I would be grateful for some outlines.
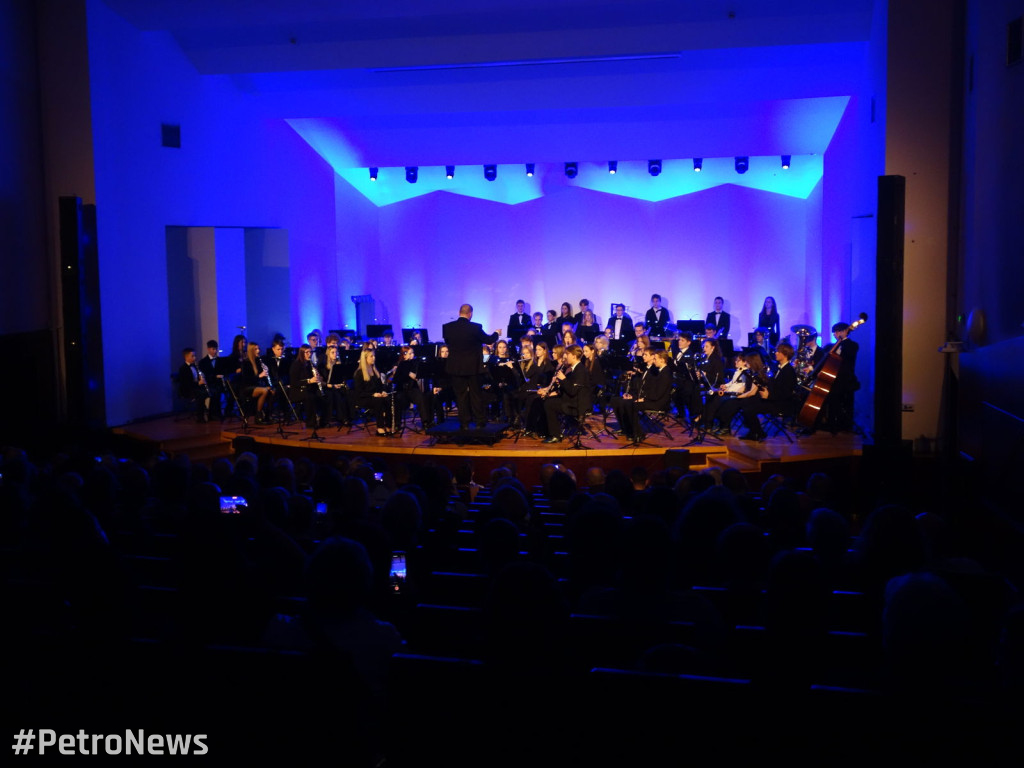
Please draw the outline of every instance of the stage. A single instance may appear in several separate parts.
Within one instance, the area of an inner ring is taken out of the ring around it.
[[[360,456],[383,466],[435,462],[453,469],[470,460],[479,482],[485,482],[491,470],[506,463],[514,463],[520,480],[537,485],[542,464],[559,463],[571,469],[581,481],[588,467],[629,471],[640,465],[650,474],[672,466],[698,472],[710,468],[734,468],[748,475],[750,483],[760,482],[778,471],[788,476],[804,476],[823,470],[838,477],[856,479],[864,442],[857,434],[817,432],[805,437],[774,435],[760,443],[746,442],[736,437],[710,438],[699,444],[682,426],[670,424],[664,431],[648,434],[640,445],[599,432],[597,437],[584,437],[578,450],[569,439],[552,445],[533,438],[520,437],[491,423],[486,430],[459,431],[455,420],[448,418],[439,437],[407,430],[398,437],[379,437],[359,424],[352,428],[325,427],[317,430],[318,441],[301,423],[261,425],[250,423],[247,429],[237,417],[224,422],[198,423],[181,415],[160,417],[114,428],[113,433],[151,444],[152,448],[173,455],[185,453],[194,461],[207,461],[244,451],[265,452],[275,456],[307,456],[314,460],[327,462],[338,456]]]

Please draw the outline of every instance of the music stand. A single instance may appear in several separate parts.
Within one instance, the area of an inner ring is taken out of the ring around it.
[[[609,339],[609,348],[611,353],[623,356],[627,355],[631,346],[631,341],[628,339]]]
[[[285,403],[290,411],[294,422],[298,422],[298,418],[292,401],[287,392],[287,388],[282,380],[278,379],[277,384],[283,396]],[[283,438],[287,438],[287,436],[295,433],[285,431],[284,426],[287,416],[287,414],[282,407],[277,419],[277,432]]]
[[[366,337],[374,339],[378,339],[383,337],[385,333],[392,332],[393,334],[393,328],[391,324],[368,324],[366,327]]]
[[[679,332],[688,332],[695,338],[704,336],[705,322],[698,320],[681,320],[676,322],[676,326]]]
[[[413,338],[414,334],[418,332],[421,337],[420,343],[424,345],[429,344],[428,332],[426,328],[414,328],[402,328],[402,339],[405,344],[409,344]]]

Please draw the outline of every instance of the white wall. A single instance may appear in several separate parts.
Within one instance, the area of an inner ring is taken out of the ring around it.
[[[179,362],[168,358],[168,348],[201,345],[206,339],[183,339],[171,344],[165,252],[167,226],[278,227],[294,233],[289,245],[292,269],[309,274],[321,274],[326,286],[334,285],[335,232],[333,174],[327,165],[281,121],[263,121],[225,77],[200,77],[169,36],[136,30],[99,2],[88,2],[90,64],[97,209],[101,263],[101,293],[105,348],[108,423],[115,424],[171,409],[172,394],[167,375]],[[163,148],[160,144],[160,127],[163,122],[181,125],[182,149]],[[291,301],[294,309],[299,298],[293,282]],[[130,348],[133,355],[116,354]],[[230,325],[248,324],[245,318]]]

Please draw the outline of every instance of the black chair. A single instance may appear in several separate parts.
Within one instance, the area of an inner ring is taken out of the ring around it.
[[[761,416],[761,427],[768,436],[776,436],[780,435],[785,436],[788,442],[792,444],[794,441],[791,435],[790,430],[793,418],[792,413],[785,410],[779,410],[771,412],[758,414]]]
[[[577,388],[576,394],[567,404],[567,409],[564,413],[563,430],[563,437],[567,437],[570,441],[569,449],[578,450],[585,450],[582,440],[584,436],[600,442],[599,432],[590,421],[593,417],[593,392],[589,385],[584,385]]]

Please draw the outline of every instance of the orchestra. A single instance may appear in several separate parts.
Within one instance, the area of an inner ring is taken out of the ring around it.
[[[557,426],[567,409],[566,389],[587,393],[580,406],[584,411],[617,418],[619,433],[635,441],[640,435],[639,411],[673,409],[684,426],[719,437],[732,437],[732,420],[741,414],[748,430],[743,439],[762,440],[766,437],[757,416],[771,412],[795,416],[820,375],[825,358],[835,358],[831,401],[799,422],[808,432],[822,426],[833,431],[854,429],[852,395],[859,387],[854,371],[858,346],[847,337],[856,324],[837,323],[831,327],[836,342],[825,349],[817,345],[818,331],[807,324],[793,325],[789,336],[782,337],[775,297],[766,297],[745,347],[732,350],[732,319],[719,295],[704,322],[676,322],[655,292],[641,322],[633,323],[628,305],[615,302],[603,331],[588,299],[579,301],[580,312],[574,316],[570,302],[562,302],[560,311],[530,312],[524,299],[518,300],[505,328],[489,335],[474,324],[446,323],[446,343],[423,343],[426,333],[404,334],[410,342],[382,358],[391,369],[379,371],[375,363],[395,337],[389,326],[381,338],[357,338],[345,332],[330,332],[321,347],[322,331],[313,328],[298,349],[289,348],[284,335],[276,334],[266,355],[241,332],[233,338],[230,352],[222,357],[216,339],[206,342],[206,355],[198,361],[194,350],[186,346],[176,377],[179,395],[193,405],[197,421],[230,419],[234,403],[258,425],[298,418],[314,429],[332,419],[341,427],[360,419],[357,408],[373,419],[377,436],[400,435],[401,413],[414,404],[426,430],[443,423],[454,403],[462,428],[483,427],[490,421],[511,427],[526,436],[555,442],[562,435]],[[461,346],[454,378],[449,357],[453,341]],[[690,329],[703,327],[704,335],[695,338]]]

